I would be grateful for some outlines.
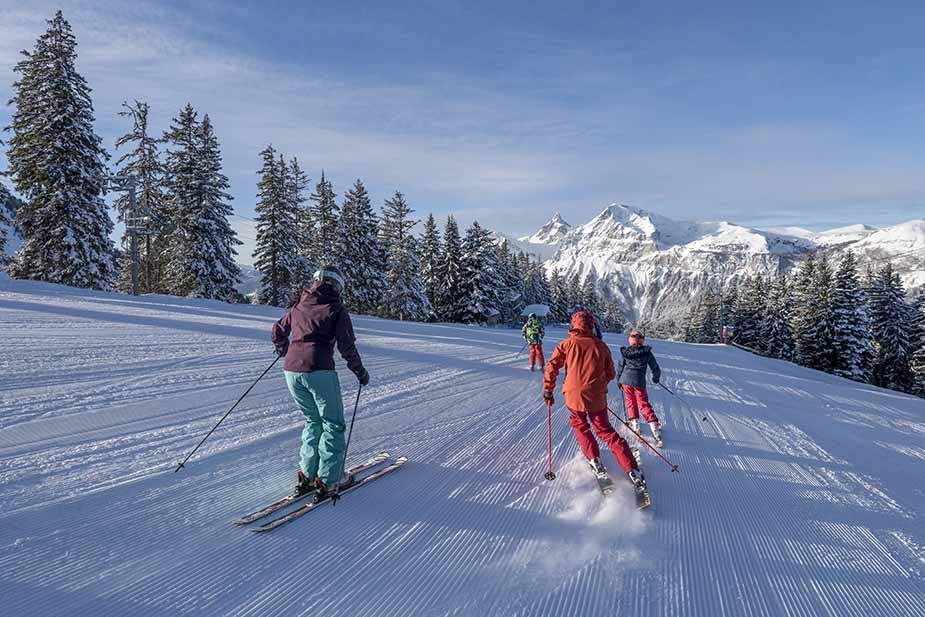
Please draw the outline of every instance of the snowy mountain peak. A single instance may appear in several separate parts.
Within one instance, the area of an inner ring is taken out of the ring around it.
[[[559,243],[571,230],[571,225],[562,218],[561,214],[557,211],[551,219],[546,223],[535,233],[531,236],[527,236],[520,238],[520,242],[525,242],[529,244],[539,244],[554,245]]]

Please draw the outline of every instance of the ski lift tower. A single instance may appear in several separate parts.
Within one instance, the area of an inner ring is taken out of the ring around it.
[[[136,197],[136,176],[127,174],[111,175],[108,180],[107,190],[129,193],[129,206],[124,215],[125,228],[130,238],[132,295],[139,296],[138,279],[138,237],[150,235],[151,231],[149,226],[150,218],[147,212],[139,209]]]

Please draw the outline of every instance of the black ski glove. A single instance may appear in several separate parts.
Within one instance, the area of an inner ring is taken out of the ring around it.
[[[280,344],[275,345],[276,352],[280,357],[284,357],[287,354],[289,345],[288,342]]]
[[[551,404],[554,403],[554,395],[552,390],[544,390],[543,396],[544,400]]]
[[[655,373],[654,375],[653,373],[652,379],[653,383],[657,385],[660,381],[660,375],[659,373]]]
[[[365,367],[360,367],[356,374],[357,377],[361,386],[365,386],[369,384],[370,380],[370,375]]]

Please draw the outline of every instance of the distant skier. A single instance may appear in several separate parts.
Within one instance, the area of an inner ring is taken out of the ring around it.
[[[639,414],[640,410],[648,423],[653,437],[658,443],[662,443],[661,426],[648,398],[646,379],[647,368],[651,368],[653,383],[658,384],[660,380],[661,371],[650,346],[645,345],[645,337],[639,330],[633,329],[629,335],[629,347],[621,347],[621,358],[618,371],[619,381],[624,395],[628,417],[628,422],[634,431],[639,432]]]
[[[334,345],[363,386],[369,384],[369,375],[356,348],[351,319],[341,299],[344,281],[339,269],[333,266],[323,266],[314,274],[312,287],[301,290],[298,299],[283,318],[273,325],[272,340],[278,353],[285,357],[284,372],[289,391],[305,417],[300,454],[298,481],[294,494],[301,495],[314,490],[314,501],[321,501],[340,484],[350,484],[352,478],[342,478],[345,424],[342,394],[334,362]]]
[[[540,369],[543,370],[545,366],[545,360],[542,347],[542,342],[545,335],[545,331],[544,326],[535,313],[530,313],[525,324],[522,329],[523,338],[530,347],[530,352],[529,359],[531,372],[535,370],[536,359],[539,359]]]
[[[618,463],[637,489],[645,488],[645,481],[627,443],[612,426],[608,417],[607,384],[615,378],[616,374],[610,350],[602,340],[596,337],[593,317],[587,311],[578,311],[572,317],[569,338],[558,344],[546,368],[544,383],[544,399],[551,402],[559,371],[565,366],[566,376],[562,390],[570,413],[570,421],[581,449],[595,475],[602,476],[606,471],[600,460],[600,449],[592,433],[592,427],[599,438],[610,447]]]

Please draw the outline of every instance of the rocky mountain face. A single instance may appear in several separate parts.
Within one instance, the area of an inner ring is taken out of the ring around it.
[[[555,269],[567,276],[594,277],[607,297],[618,300],[630,320],[655,324],[660,332],[678,331],[686,316],[691,300],[709,286],[723,286],[746,275],[788,272],[812,251],[834,255],[847,249],[855,250],[862,262],[890,257],[904,277],[907,287],[915,289],[925,286],[925,220],[913,221],[885,229],[857,225],[820,233],[794,228],[763,231],[724,222],[688,222],[678,221],[636,208],[613,204],[586,224],[573,227],[557,215],[532,236],[520,239],[521,246],[544,259],[547,273]]]

